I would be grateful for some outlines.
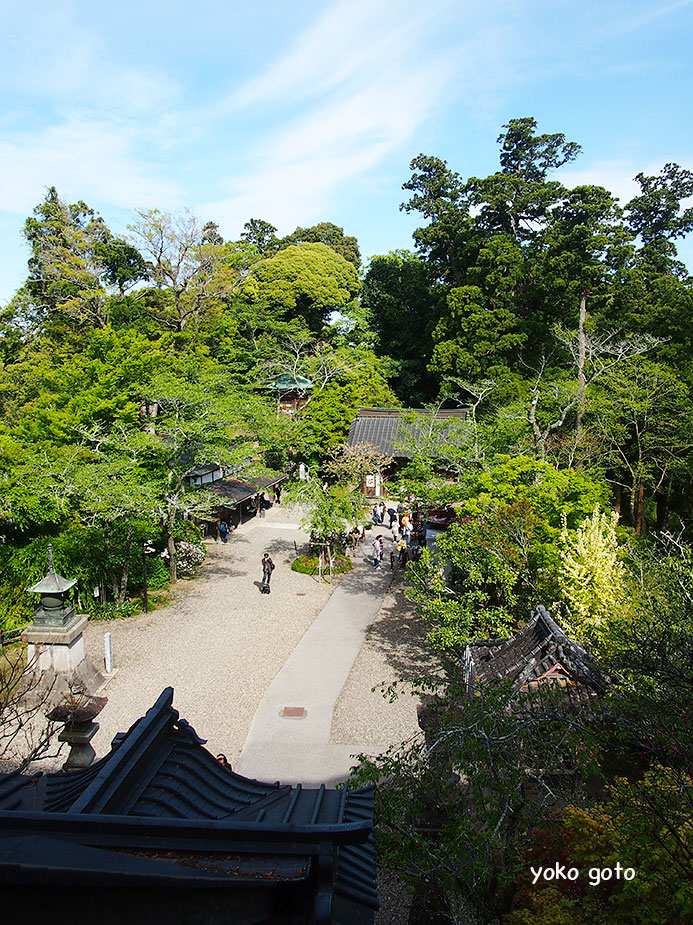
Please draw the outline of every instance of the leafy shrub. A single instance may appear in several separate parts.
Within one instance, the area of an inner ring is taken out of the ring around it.
[[[166,563],[159,557],[153,556],[147,559],[147,584],[148,590],[159,590],[168,587],[170,579],[170,572]]]
[[[174,524],[173,535],[177,545],[182,541],[188,542],[193,544],[197,544],[201,541],[202,533],[200,526],[195,523],[191,520],[183,519],[177,519]]]
[[[303,555],[294,560],[291,567],[292,570],[303,574],[318,574],[319,570],[319,560],[317,556],[311,556]],[[340,574],[349,571],[352,567],[352,563],[349,558],[337,555],[334,560],[332,571],[333,574]],[[328,571],[328,568],[324,568],[323,571]]]
[[[197,569],[204,559],[205,555],[204,545],[185,541],[181,541],[176,544],[177,554],[177,569],[179,574],[184,576],[186,575],[190,576],[194,575]]]
[[[93,601],[89,607],[89,616],[92,621],[100,621],[130,618],[141,612],[141,607],[138,602],[130,601],[126,601],[121,604],[114,602],[105,602]]]

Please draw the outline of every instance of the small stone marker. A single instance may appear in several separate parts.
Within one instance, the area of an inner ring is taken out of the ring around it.
[[[307,713],[306,709],[302,707],[293,707],[285,706],[281,714],[282,718],[304,718]]]
[[[106,673],[111,674],[113,673],[113,662],[111,633],[107,631],[104,635],[104,660]]]

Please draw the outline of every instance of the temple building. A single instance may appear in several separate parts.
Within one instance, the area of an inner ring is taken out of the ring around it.
[[[497,680],[509,681],[514,691],[540,694],[543,686],[561,687],[567,698],[577,701],[585,701],[604,694],[609,686],[609,681],[599,668],[594,658],[586,648],[570,638],[553,619],[545,607],[539,605],[528,623],[512,638],[477,640],[468,643],[464,653],[462,667],[464,678],[469,696],[473,696],[480,687]]]
[[[379,497],[387,494],[387,482],[393,478],[399,466],[413,458],[413,446],[425,440],[429,449],[445,439],[455,439],[454,428],[467,420],[467,410],[458,408],[433,411],[429,409],[367,408],[361,407],[351,424],[347,441],[348,446],[367,445],[376,449],[384,456],[392,459],[391,463],[382,470],[365,476],[361,489],[368,497]]]
[[[109,753],[89,766],[73,771],[0,774],[0,884],[5,908],[21,909],[22,921],[77,921],[91,917],[102,923],[233,923],[237,925],[338,925],[372,925],[378,906],[373,838],[373,789],[310,789],[246,779],[217,761],[193,729],[172,706],[173,690],[167,687],[149,711],[126,732],[116,735]]]

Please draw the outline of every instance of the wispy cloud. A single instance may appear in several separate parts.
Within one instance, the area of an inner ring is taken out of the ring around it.
[[[387,0],[376,4],[367,0],[340,0],[324,12],[318,21],[297,38],[291,47],[262,73],[250,79],[217,104],[219,110],[233,111],[260,102],[275,104],[289,97],[295,102],[325,93],[349,82],[366,84],[379,69],[389,68],[395,60],[402,61],[412,45],[412,37],[430,29],[431,17],[437,9],[448,5],[440,0],[432,0],[426,12],[407,2],[398,4]]]
[[[638,29],[670,15],[685,7],[691,6],[693,0],[675,0],[673,2],[651,8],[644,12],[636,15],[626,17],[624,27],[627,31]]]
[[[65,199],[84,198],[119,206],[155,205],[162,202],[180,201],[180,190],[177,184],[162,177],[163,171],[154,163],[142,158],[136,153],[142,141],[138,127],[121,120],[94,121],[91,116],[72,114],[59,124],[34,133],[6,133],[0,145],[0,174],[12,180],[4,186],[3,210],[24,215],[37,203],[45,186],[54,185]]]
[[[641,192],[639,185],[634,179],[635,175],[641,172],[648,176],[657,176],[664,165],[660,163],[638,164],[625,160],[612,160],[610,161],[596,161],[580,169],[568,168],[562,169],[557,177],[565,185],[570,188],[582,185],[595,185],[604,187],[616,197],[622,207]]]
[[[479,43],[478,14],[470,9],[470,29],[456,34],[440,36],[440,25],[446,17],[438,18],[451,4],[435,0],[426,7],[386,2],[374,6],[361,0],[355,3],[338,2],[310,29],[299,37],[280,59],[220,102],[214,111],[217,118],[240,118],[244,109],[266,113],[268,129],[248,153],[245,167],[240,166],[220,184],[231,194],[206,204],[203,209],[234,234],[250,216],[267,218],[279,225],[323,217],[332,197],[351,179],[371,171],[390,154],[413,144],[416,134],[435,111],[459,96],[471,110],[485,109],[501,84],[511,79],[513,54],[508,54],[508,35],[505,27],[485,26]],[[285,101],[291,101],[287,113],[281,111]]]

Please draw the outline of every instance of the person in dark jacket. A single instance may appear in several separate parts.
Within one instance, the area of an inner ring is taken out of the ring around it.
[[[262,586],[262,593],[270,593],[270,581],[272,573],[275,567],[273,562],[268,553],[265,553],[262,558],[262,567],[263,571]]]

